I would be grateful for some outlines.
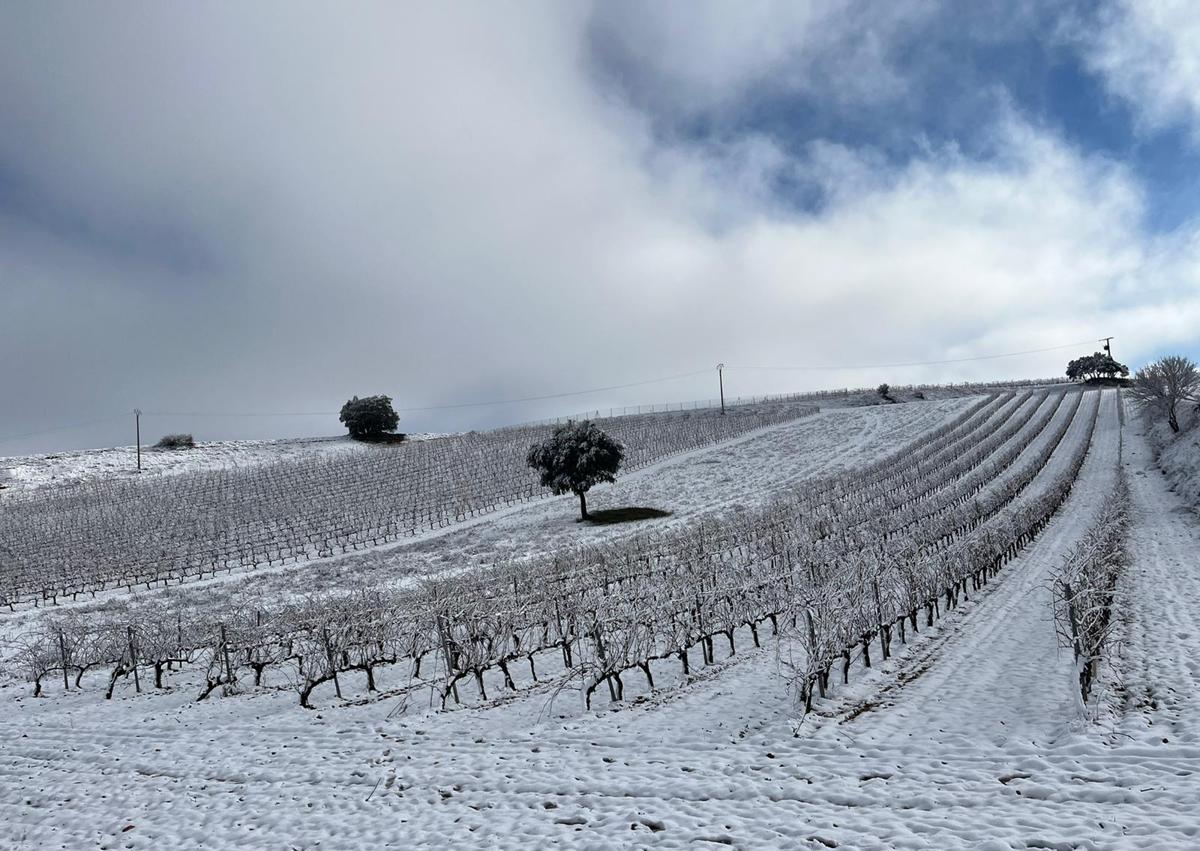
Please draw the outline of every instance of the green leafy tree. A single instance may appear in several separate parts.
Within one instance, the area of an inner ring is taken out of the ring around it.
[[[588,519],[586,493],[592,486],[604,482],[613,482],[624,458],[624,447],[592,422],[586,420],[578,423],[570,422],[557,428],[548,439],[531,447],[527,456],[527,465],[539,471],[541,484],[556,494],[573,493],[579,497],[582,521]]]
[[[1107,352],[1096,352],[1091,355],[1080,357],[1069,362],[1066,372],[1067,377],[1072,380],[1084,380],[1102,377],[1111,378],[1128,376],[1129,370],[1127,366],[1116,361]]]
[[[355,397],[345,403],[341,410],[339,419],[347,428],[352,438],[360,440],[375,439],[395,430],[400,419],[392,407],[391,398],[385,395],[378,395],[363,398]]]

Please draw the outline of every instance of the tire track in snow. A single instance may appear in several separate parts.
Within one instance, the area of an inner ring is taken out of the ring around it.
[[[1127,434],[1127,462],[1132,502],[1130,545],[1131,563],[1118,589],[1126,635],[1114,678],[1124,691],[1126,716],[1120,726],[1123,733],[1139,740],[1165,738],[1196,744],[1200,730],[1200,569],[1197,563],[1200,522],[1182,499],[1169,491],[1166,476],[1154,465],[1151,447],[1132,419]]]

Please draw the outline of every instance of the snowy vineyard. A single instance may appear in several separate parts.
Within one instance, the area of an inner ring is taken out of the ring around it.
[[[1109,645],[1114,624],[1112,618],[1119,580],[1129,561],[1128,545],[1130,492],[1128,479],[1123,467],[1118,467],[1115,487],[1104,500],[1095,519],[1077,544],[1066,554],[1063,565],[1054,580],[1054,601],[1056,626],[1061,646],[1072,651],[1077,673],[1080,699],[1085,702],[1090,698],[1100,664]]]
[[[988,581],[1038,534],[1066,499],[1090,448],[1102,394],[1059,391],[996,394],[977,402],[951,421],[874,464],[807,482],[757,509],[681,527],[395,589],[365,588],[274,603],[219,597],[177,606],[137,603],[90,612],[49,613],[17,638],[7,661],[40,689],[61,676],[63,688],[78,688],[87,672],[105,671],[108,692],[132,679],[135,688],[160,687],[181,668],[190,671],[199,696],[259,687],[294,688],[307,707],[320,686],[346,698],[354,692],[429,693],[440,706],[487,700],[490,694],[574,683],[589,703],[599,687],[612,699],[623,698],[629,677],[651,690],[736,653],[738,640],[759,643],[763,628],[790,636],[805,652],[794,668],[795,685],[806,703],[831,688],[831,673],[840,662],[844,679],[853,657],[870,666],[873,644],[886,659],[892,645]]]
[[[548,494],[524,462],[529,445],[546,437],[552,426],[539,426],[457,435],[329,458],[293,460],[241,469],[205,471],[141,481],[97,481],[6,501],[0,514],[0,606],[49,603],[107,589],[177,583],[225,571],[289,564],[379,546]],[[778,403],[731,408],[724,417],[714,409],[602,419],[603,428],[626,445],[626,469],[633,470],[670,456],[816,412],[815,406]]]

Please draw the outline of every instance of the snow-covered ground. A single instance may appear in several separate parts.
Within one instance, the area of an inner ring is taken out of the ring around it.
[[[379,452],[387,449],[354,441],[345,436],[294,439],[202,441],[190,450],[157,450],[150,441],[141,447],[142,472],[138,473],[136,447],[130,446],[70,451],[30,456],[0,456],[0,488],[21,492],[91,480],[175,474],[192,471],[244,467],[290,459],[337,454],[343,452]],[[889,404],[880,399],[875,391],[865,390],[827,398],[817,397],[812,401],[824,409],[836,409],[872,407],[900,410],[927,407],[910,391],[897,389],[895,397],[899,405]],[[930,402],[954,404],[984,393],[980,387],[926,387],[922,391]],[[405,439],[418,440],[441,436],[436,433],[408,433]],[[1006,388],[1000,387],[994,392],[1005,392]]]
[[[1034,543],[985,588],[870,672],[855,666],[850,682],[801,721],[780,666],[797,648],[769,641],[706,670],[686,686],[636,698],[624,708],[585,712],[575,690],[538,689],[482,707],[441,713],[393,699],[301,710],[292,692],[263,692],[196,703],[191,689],[102,700],[94,689],[33,700],[25,683],[0,685],[0,846],[18,848],[368,848],[713,847],[766,848],[1200,848],[1200,841],[1200,582],[1194,559],[1200,527],[1154,466],[1133,417],[1123,432],[1134,503],[1133,564],[1122,587],[1122,653],[1101,680],[1109,685],[1098,724],[1079,714],[1072,698],[1069,660],[1056,646],[1047,586],[1064,550],[1086,529],[1119,464],[1116,393],[1105,396],[1091,451],[1068,501]],[[847,412],[840,437],[829,437],[834,419],[800,443],[794,423],[633,476],[614,503],[643,505],[670,498],[675,522],[732,506],[836,463],[860,463],[937,422],[888,420],[909,405]],[[569,504],[551,500],[480,524],[481,552],[515,552]],[[443,538],[461,550],[474,533],[462,529]],[[1030,488],[1043,485],[1066,454],[1058,454]]]
[[[876,459],[967,408],[974,398],[905,405],[834,409],[751,433],[720,445],[676,456],[589,491],[589,510],[594,513],[614,508],[643,507],[669,512],[669,516],[647,521],[601,525],[577,523],[578,501],[570,495],[495,514],[396,547],[347,556],[316,568],[315,574],[331,568],[340,577],[380,572],[393,577],[459,569],[542,553],[554,548],[583,545],[656,530],[669,525],[691,523],[702,517],[758,506],[790,483]]]
[[[1148,427],[1150,446],[1157,458],[1157,463],[1172,487],[1195,511],[1200,512],[1200,418],[1192,405],[1180,405],[1179,418],[1182,428],[1178,434],[1173,434],[1161,416],[1139,417],[1139,424]]]
[[[599,525],[577,523],[578,501],[572,495],[517,505],[384,547],[294,565],[225,574],[175,587],[127,593],[122,590],[97,594],[101,602],[174,596],[198,600],[241,595],[278,596],[339,588],[353,582],[396,583],[447,571],[456,571],[572,546],[633,535],[761,504],[787,485],[815,475],[860,464],[884,455],[957,414],[978,399],[970,397],[915,404],[834,409],[749,433],[719,445],[677,455],[618,478],[615,484],[598,486],[589,493],[589,508],[593,513],[616,507],[649,507],[670,513],[665,517],[637,522]],[[94,605],[85,597],[79,605]]]
[[[300,457],[327,456],[345,452],[381,451],[379,447],[354,441],[346,437],[262,441],[220,441],[199,443],[190,450],[160,450],[144,445],[141,452],[142,472],[138,473],[136,448],[131,446],[57,453],[44,455],[0,457],[0,485],[19,492],[104,478],[126,478],[140,476],[170,475],[192,471],[249,466]]]

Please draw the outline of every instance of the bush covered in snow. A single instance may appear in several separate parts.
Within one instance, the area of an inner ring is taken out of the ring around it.
[[[162,437],[155,445],[156,449],[172,450],[191,449],[195,447],[195,442],[192,434],[169,434]]]

